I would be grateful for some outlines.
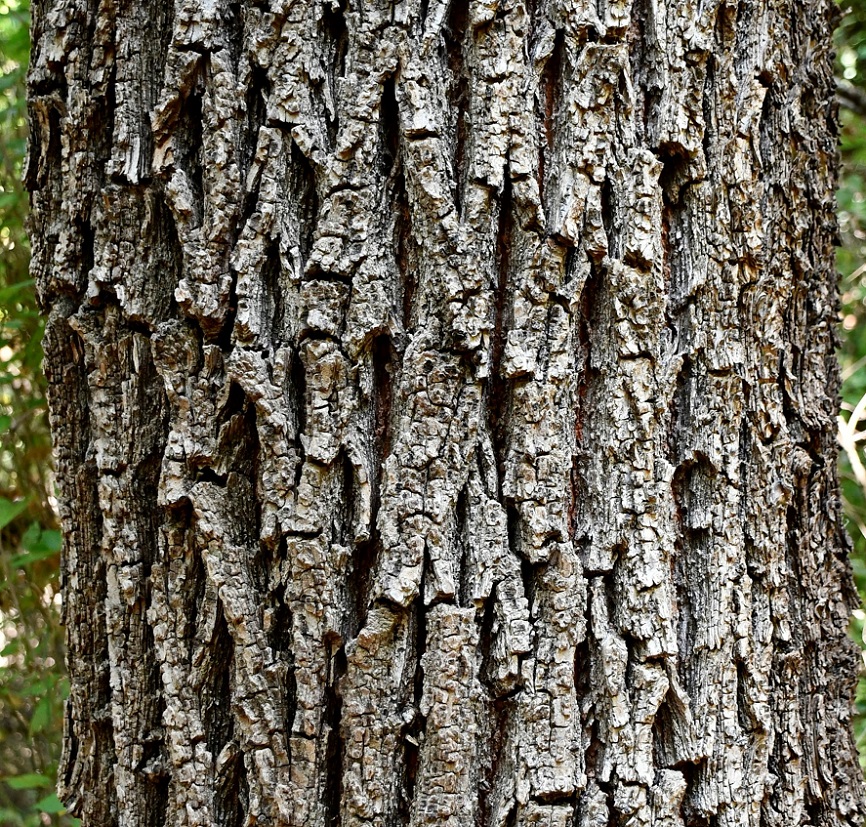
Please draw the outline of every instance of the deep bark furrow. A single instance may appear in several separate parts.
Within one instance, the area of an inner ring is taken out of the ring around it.
[[[852,598],[833,467],[835,289],[831,255],[835,122],[826,0],[677,3],[661,0],[425,2],[186,3],[89,8],[36,2],[31,93],[34,273],[50,317],[46,346],[61,495],[71,688],[61,794],[89,825],[195,825],[607,827],[611,824],[738,827],[857,824],[864,806],[847,722],[855,657],[843,637]]]

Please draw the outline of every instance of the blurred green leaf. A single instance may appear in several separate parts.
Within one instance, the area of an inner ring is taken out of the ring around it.
[[[13,825],[25,827],[25,823],[21,815],[9,808],[0,808],[0,824],[10,827]]]
[[[36,773],[30,773],[17,776],[4,778],[5,783],[14,790],[24,790],[45,788],[53,786],[54,781],[45,775]]]
[[[0,529],[4,528],[26,509],[28,504],[28,500],[22,500],[15,502],[0,496]]]
[[[53,698],[47,697],[43,697],[36,706],[30,722],[29,731],[32,736],[45,730],[51,719],[52,703]]]
[[[23,547],[29,551],[35,553],[56,553],[60,551],[62,538],[61,532],[57,530],[45,529],[36,522],[32,522],[28,528],[22,536],[20,542]]]
[[[4,288],[0,288],[0,310],[18,295],[32,290],[34,283],[32,280],[25,280],[8,286]],[[1,207],[3,202],[0,202]],[[13,195],[11,193],[6,195]]]
[[[0,652],[0,657],[7,657],[11,655],[15,654],[20,651],[21,645],[19,640],[15,639],[8,643],[3,648]]]
[[[35,804],[35,808],[40,811],[47,814],[57,814],[65,811],[64,807],[55,794],[50,794],[39,801]]]

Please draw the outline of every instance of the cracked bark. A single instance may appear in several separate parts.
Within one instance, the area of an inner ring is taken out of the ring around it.
[[[38,0],[30,81],[33,270],[48,317],[46,357],[65,537],[63,568],[71,679],[60,796],[89,825],[519,826],[777,827],[860,824],[865,800],[849,729],[856,652],[844,633],[853,597],[834,468],[836,286],[833,265],[836,114],[829,42],[834,12],[826,0],[379,1],[238,3]]]

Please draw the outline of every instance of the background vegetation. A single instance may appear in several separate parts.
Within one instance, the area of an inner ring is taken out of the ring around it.
[[[0,0],[0,827],[77,824],[77,820],[67,817],[53,791],[62,731],[62,706],[68,690],[63,667],[63,640],[58,572],[60,539],[52,498],[53,487],[41,347],[42,325],[28,273],[28,248],[24,226],[27,200],[20,183],[26,140],[24,81],[28,54],[28,0]],[[843,497],[853,543],[852,559],[861,599],[866,599],[866,0],[842,0],[845,16],[837,34],[838,70],[841,85],[843,170],[839,193],[840,247],[838,261],[842,277],[841,354],[844,383],[842,411],[839,422]],[[862,764],[866,769],[866,666],[858,690],[856,731]],[[852,634],[865,647],[866,612],[860,609],[852,621]]]
[[[839,433],[841,448],[840,467],[845,511],[853,544],[852,561],[862,604],[866,602],[866,0],[843,0],[845,15],[837,32],[837,73],[840,83],[842,129],[841,146],[843,166],[838,196],[841,245],[838,252],[838,263],[842,278],[841,335],[840,358],[843,380],[842,409],[839,421]],[[866,770],[866,668],[862,668],[856,702],[857,712],[855,728],[862,765]],[[852,635],[866,649],[864,634],[866,614],[861,607],[852,620]]]
[[[29,48],[27,0],[0,0],[0,825],[22,827],[41,824],[71,824],[77,821],[64,815],[53,790],[62,729],[62,707],[66,689],[63,665],[63,635],[60,619],[58,563],[60,536],[52,503],[51,458],[41,361],[42,325],[28,273],[29,252],[24,228],[27,200],[20,183],[26,140],[24,82]]]

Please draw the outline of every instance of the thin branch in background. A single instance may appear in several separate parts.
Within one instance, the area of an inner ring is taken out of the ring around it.
[[[862,355],[858,360],[842,370],[841,374],[841,378],[843,382],[851,378],[858,370],[866,365],[866,355]],[[857,269],[863,269],[862,267]]]
[[[854,436],[854,434],[849,428],[843,417],[838,417],[838,440],[840,445],[846,453],[853,473],[858,484],[866,491],[866,469],[861,461],[857,447],[857,441]]]
[[[858,116],[866,119],[866,91],[853,84],[846,80],[837,78],[837,98],[839,105]]]

